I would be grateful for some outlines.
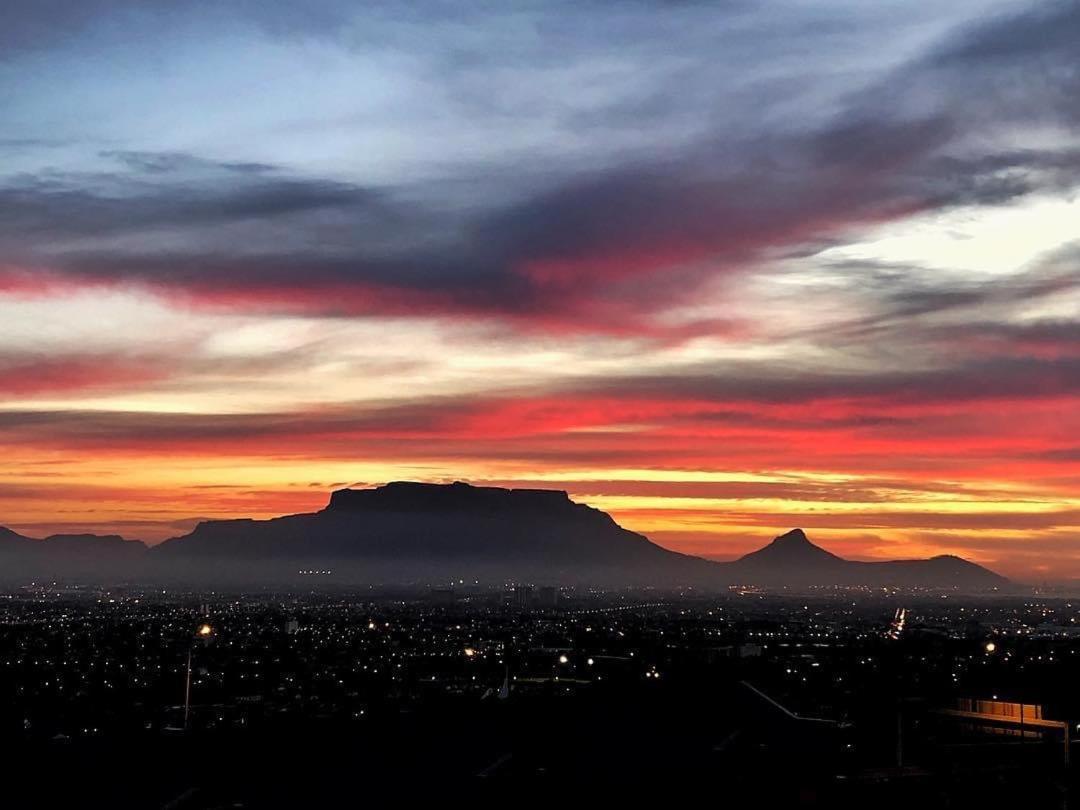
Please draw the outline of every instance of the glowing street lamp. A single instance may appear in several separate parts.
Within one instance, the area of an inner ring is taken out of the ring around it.
[[[184,711],[184,720],[183,727],[186,732],[189,728],[191,683],[192,673],[192,661],[195,645],[199,642],[205,642],[210,640],[215,632],[211,624],[203,623],[198,626],[194,633],[189,645],[187,658],[185,688]]]

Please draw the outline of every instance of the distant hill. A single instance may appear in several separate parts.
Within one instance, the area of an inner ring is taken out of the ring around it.
[[[983,567],[952,555],[945,555],[924,559],[872,562],[850,561],[833,554],[812,543],[801,529],[795,529],[774,539],[770,544],[727,565],[736,579],[752,584],[792,587],[830,585],[891,585],[909,587],[957,588],[963,590],[984,590],[1009,584],[1007,579]]]
[[[845,585],[901,585],[979,590],[1002,586],[1008,581],[987,569],[953,556],[871,563],[845,560],[811,543],[802,530],[789,531],[759,550],[726,564],[669,551],[622,527],[602,511],[574,502],[562,491],[396,482],[372,489],[335,491],[323,511],[264,520],[239,519],[202,522],[190,533],[151,548],[116,537],[59,535],[37,541],[0,528],[0,563],[7,572],[51,572],[55,575],[137,576],[200,583],[294,583],[303,578],[331,576],[337,582],[424,583],[460,579],[610,584],[692,585],[704,587],[750,584],[778,587]]]
[[[59,534],[40,539],[27,537],[0,526],[0,580],[50,578],[122,579],[141,574],[146,568],[148,548],[142,542],[126,540],[118,535]]]
[[[817,572],[833,570],[847,561],[811,543],[802,529],[794,529],[776,538],[772,542],[758,550],[747,554],[732,564],[741,572],[765,575],[778,574],[793,575],[799,572]]]

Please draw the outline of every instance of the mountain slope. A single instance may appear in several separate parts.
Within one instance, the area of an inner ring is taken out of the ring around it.
[[[335,491],[323,511],[264,520],[238,519],[201,522],[192,532],[150,549],[116,536],[58,535],[38,541],[0,528],[0,574],[7,577],[67,576],[109,581],[137,577],[149,580],[179,580],[193,584],[296,583],[308,570],[333,571],[334,582],[426,583],[462,579],[663,586],[686,585],[722,588],[734,583],[793,588],[840,585],[895,585],[983,590],[1008,584],[1005,579],[984,568],[954,556],[884,562],[848,561],[813,544],[801,529],[790,530],[762,548],[730,563],[714,562],[670,551],[623,527],[602,511],[571,501],[566,492],[399,482],[371,489]]]
[[[729,564],[731,573],[740,581],[754,584],[792,587],[817,585],[935,587],[981,590],[1006,585],[1008,580],[981,566],[951,555],[945,555],[923,560],[904,560],[868,562],[846,560],[811,543],[802,529],[795,529],[775,539],[768,545]]]
[[[769,573],[810,571],[816,572],[829,570],[846,561],[841,558],[811,543],[802,529],[794,529],[772,540],[767,546],[744,556],[737,561],[739,571]]]
[[[147,547],[139,541],[130,541],[116,535],[59,534],[40,539],[25,536],[0,526],[0,581],[19,581],[35,578],[77,578],[112,581],[141,574],[145,569]]]
[[[224,577],[240,566],[250,574],[254,565],[262,575],[311,568],[332,568],[340,577],[406,580],[469,576],[490,579],[532,578],[591,581],[674,583],[678,581],[704,581],[715,575],[714,563],[669,551],[619,526],[605,513],[572,501],[565,492],[474,487],[460,483],[445,485],[396,482],[372,490],[343,490],[335,492],[325,510],[264,521],[241,520],[204,522],[188,535],[170,540],[153,550],[156,557],[169,560],[175,572],[196,572],[212,563]]]

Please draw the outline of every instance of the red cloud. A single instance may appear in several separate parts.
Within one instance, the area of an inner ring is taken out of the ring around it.
[[[119,358],[109,355],[46,357],[31,360],[23,357],[5,360],[0,357],[0,394],[10,398],[16,398],[40,395],[68,395],[100,390],[124,388],[165,378],[170,372],[161,362],[131,358]]]

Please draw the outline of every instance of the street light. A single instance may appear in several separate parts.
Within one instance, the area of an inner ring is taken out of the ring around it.
[[[210,641],[215,631],[211,625],[204,623],[198,626],[191,639],[188,649],[186,671],[184,707],[184,720],[183,727],[186,732],[189,728],[192,667],[193,652],[197,643]]]

